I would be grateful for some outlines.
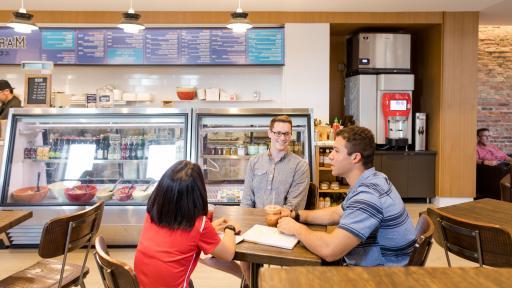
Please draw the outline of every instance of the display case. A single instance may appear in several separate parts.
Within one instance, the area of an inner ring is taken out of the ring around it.
[[[160,177],[176,161],[189,158],[191,111],[183,109],[138,108],[128,109],[33,109],[14,109],[9,119],[1,178],[2,187],[1,206],[26,207],[35,211],[33,223],[41,225],[62,210],[79,210],[100,200],[106,200],[106,207],[103,223],[109,224],[109,220],[116,219],[116,224],[142,224],[146,202]],[[42,216],[38,218],[38,210]]]
[[[288,115],[293,120],[292,135],[288,150],[307,160],[310,165],[310,172],[314,156],[312,152],[312,136],[313,130],[311,109],[281,109],[271,108],[269,109],[198,109],[194,111],[194,124],[192,159],[202,166],[208,193],[208,202],[217,204],[239,205],[243,193],[245,173],[250,157],[268,150],[270,143],[268,135],[270,120],[276,115]]]

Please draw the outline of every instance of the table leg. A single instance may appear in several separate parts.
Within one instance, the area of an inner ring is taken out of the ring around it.
[[[258,283],[259,269],[264,265],[257,263],[250,262],[250,276],[251,278],[250,283],[250,287],[252,288],[256,288],[258,287]]]

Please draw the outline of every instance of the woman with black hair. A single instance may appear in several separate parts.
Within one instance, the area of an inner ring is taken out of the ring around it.
[[[172,165],[162,176],[148,202],[147,213],[135,257],[135,271],[141,287],[189,287],[190,276],[197,264],[201,252],[212,255],[223,260],[232,261],[235,251],[235,234],[240,230],[239,225],[223,218],[210,222],[207,218],[208,207],[206,189],[203,176],[200,167],[196,164],[183,160]],[[224,231],[224,236],[221,240],[217,233]]]

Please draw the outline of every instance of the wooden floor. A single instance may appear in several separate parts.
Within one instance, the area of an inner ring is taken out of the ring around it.
[[[36,262],[40,259],[35,249],[6,249],[0,251],[0,279],[1,279]],[[205,287],[220,288],[239,287],[240,283],[239,279],[228,274],[198,264],[198,266],[192,275],[195,287]],[[426,266],[448,267],[443,249],[434,243]],[[88,264],[91,272],[85,281],[87,287],[102,287],[98,272],[92,256],[88,258]],[[111,249],[111,254],[113,257],[126,262],[133,266],[133,262],[135,249]],[[407,209],[415,224],[418,219],[419,212],[426,210],[428,204],[406,204]],[[478,265],[470,262],[452,255],[451,255],[453,266],[466,267],[475,267]],[[81,263],[84,251],[70,253],[70,261],[74,263]]]

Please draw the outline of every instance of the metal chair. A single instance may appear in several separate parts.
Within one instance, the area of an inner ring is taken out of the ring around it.
[[[416,238],[417,240],[412,252],[407,266],[425,266],[428,257],[431,249],[432,243],[432,239],[434,232],[434,224],[430,218],[426,214],[421,215],[415,228],[416,232]]]
[[[434,222],[436,226],[434,236],[435,241],[444,248],[449,268],[451,264],[449,256],[449,252],[470,261],[477,263],[482,267],[484,265],[495,267],[512,267],[512,237],[510,233],[497,225],[490,224],[471,221],[450,215],[436,208],[428,208],[427,212],[429,216]]]
[[[89,272],[86,264],[89,252],[94,238],[99,228],[104,208],[104,202],[100,201],[90,208],[73,214],[52,219],[45,224],[42,233],[38,251],[39,256],[45,259],[27,268],[5,278],[0,281],[0,287],[69,287],[78,286],[85,287],[83,280]],[[87,248],[84,259],[81,265],[66,263],[68,254],[69,253],[84,246],[87,245]],[[48,259],[64,255],[62,261],[55,259]]]
[[[93,253],[103,284],[105,288],[138,288],[139,286],[134,270],[127,264],[111,257],[109,253],[105,242],[103,236],[98,236],[95,241],[95,247],[97,249]]]
[[[317,208],[317,206],[319,194],[317,187],[313,182],[310,182],[307,197],[305,208],[307,210],[313,210]]]

